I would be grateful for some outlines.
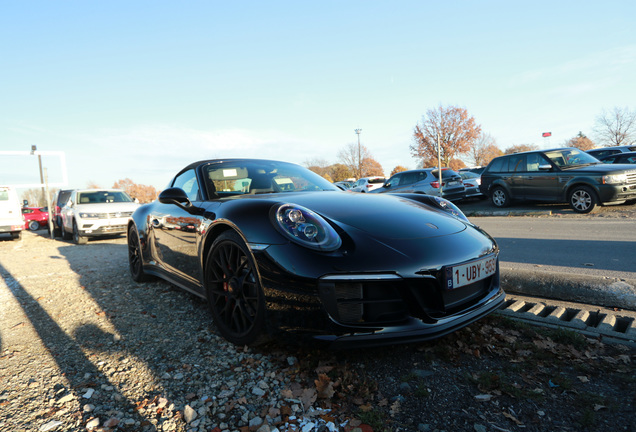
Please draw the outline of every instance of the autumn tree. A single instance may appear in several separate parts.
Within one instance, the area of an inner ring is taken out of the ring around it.
[[[474,117],[470,116],[465,108],[451,106],[445,107],[441,106],[434,109],[429,109],[422,119],[422,123],[415,126],[414,133],[414,144],[409,147],[414,157],[419,158],[423,161],[429,161],[438,157],[438,136],[441,156],[443,166],[449,166],[450,161],[460,154],[468,152],[481,133],[481,127],[476,124]]]
[[[591,140],[580,131],[576,136],[565,142],[566,147],[574,147],[579,149],[583,151],[586,151],[594,148],[595,146],[594,142]]]
[[[338,154],[338,158],[341,163],[349,168],[355,178],[359,178],[376,175],[384,175],[382,174],[372,174],[379,172],[383,173],[383,169],[379,163],[375,160],[368,149],[364,145],[348,144],[345,148],[341,149]]]
[[[469,153],[474,166],[486,166],[494,158],[502,155],[503,153],[496,143],[496,141],[489,133],[481,133],[479,137],[475,142]]]
[[[539,146],[532,144],[521,144],[517,145],[514,145],[509,147],[504,150],[503,154],[510,154],[523,152],[537,150]]]
[[[331,177],[329,172],[330,166],[329,162],[323,159],[312,159],[314,160],[309,160],[304,163],[307,168],[330,181],[334,181],[329,177]]]
[[[383,168],[381,164],[371,157],[368,157],[364,159],[363,158],[361,167],[362,171],[362,177],[379,176],[384,177],[384,172]]]
[[[607,147],[611,146],[626,145],[631,145],[636,143],[636,111],[631,111],[627,108],[614,107],[612,110],[603,110],[601,114],[596,118],[594,130],[598,142]]]
[[[43,196],[41,188],[32,188],[22,191],[20,194],[21,204],[26,200],[29,207],[47,207],[46,195]],[[52,196],[56,188],[49,191]]]
[[[466,166],[465,162],[460,159],[452,159],[449,163],[448,167],[452,170],[457,171],[462,168],[465,168]]]
[[[390,178],[391,177],[396,174],[407,170],[409,169],[403,166],[399,165],[395,167],[394,167],[390,174]]]
[[[132,198],[136,198],[141,203],[148,203],[153,201],[157,197],[157,193],[156,189],[152,186],[143,185],[134,183],[131,179],[125,178],[114,183],[113,188],[117,189],[121,189],[128,193]]]
[[[354,177],[353,171],[349,167],[345,165],[340,163],[336,163],[329,166],[329,174],[331,178],[332,178],[334,182],[339,181],[343,181],[348,179]]]

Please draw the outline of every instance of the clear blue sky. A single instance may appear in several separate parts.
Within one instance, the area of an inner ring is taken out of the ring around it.
[[[40,150],[65,152],[70,187],[85,187],[90,181],[107,188],[123,177],[162,189],[174,173],[193,160],[223,157],[261,157],[301,163],[318,158],[334,163],[341,148],[356,141],[355,128],[362,128],[361,140],[388,174],[398,164],[414,169],[417,161],[410,155],[413,129],[427,110],[440,104],[464,106],[486,133],[490,133],[502,149],[517,144],[560,145],[581,131],[591,136],[595,117],[605,108],[622,107],[636,108],[636,3],[632,1],[313,1],[12,1],[0,0],[0,151],[27,151],[34,143]],[[38,182],[36,158],[3,156],[0,183],[15,183],[20,173]],[[54,182],[59,176],[58,161],[43,159]],[[553,132],[549,144],[540,135],[546,131]]]

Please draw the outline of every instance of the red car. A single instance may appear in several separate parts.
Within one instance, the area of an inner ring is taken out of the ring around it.
[[[48,211],[44,208],[22,207],[22,213],[25,220],[25,224],[24,229],[29,229],[35,231],[41,228],[46,228],[49,218]]]

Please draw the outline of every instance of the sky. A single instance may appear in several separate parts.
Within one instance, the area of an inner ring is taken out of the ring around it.
[[[229,157],[257,157],[305,164],[310,161],[338,162],[338,151],[357,142],[356,128],[361,129],[360,140],[389,175],[397,164],[414,169],[418,161],[412,157],[413,130],[429,109],[450,105],[463,107],[502,149],[522,143],[555,148],[581,132],[593,138],[594,119],[604,110],[620,107],[636,108],[636,3],[632,1],[372,1],[124,1],[0,1],[0,184],[40,183],[37,158],[27,153],[36,144],[49,182],[82,189],[92,183],[105,188],[124,178],[162,190],[179,170],[193,161]],[[552,132],[550,139],[542,138],[542,132]]]

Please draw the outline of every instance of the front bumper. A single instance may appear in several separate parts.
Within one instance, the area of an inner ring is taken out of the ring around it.
[[[636,199],[636,183],[631,184],[619,185],[601,185],[599,188],[599,198],[602,204],[625,202],[632,199]]]
[[[506,298],[500,286],[498,265],[495,273],[484,279],[457,289],[444,289],[445,284],[444,267],[428,271],[408,272],[406,267],[396,267],[394,272],[379,272],[324,274],[315,278],[299,276],[302,264],[310,260],[295,261],[298,265],[281,267],[281,260],[265,252],[255,254],[267,301],[268,315],[273,328],[281,329],[288,333],[310,335],[316,340],[328,344],[334,349],[384,345],[431,340],[455,331],[489,314],[501,306]],[[312,265],[321,267],[314,259]]]
[[[83,219],[78,222],[78,229],[81,235],[87,237],[93,237],[109,235],[122,234],[127,233],[127,225],[130,218],[116,218],[118,219],[97,220],[87,219]]]

